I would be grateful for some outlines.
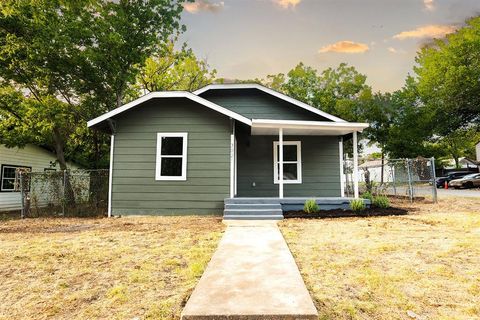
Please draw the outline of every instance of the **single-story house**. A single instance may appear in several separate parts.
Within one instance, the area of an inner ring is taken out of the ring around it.
[[[14,211],[22,209],[21,198],[21,193],[15,187],[15,183],[18,178],[16,174],[18,168],[26,168],[33,172],[40,172],[55,171],[59,168],[56,163],[56,156],[51,152],[39,146],[29,144],[22,148],[8,148],[4,145],[0,145],[0,211]],[[68,163],[68,168],[77,169],[80,167],[72,163]]]
[[[357,132],[361,132],[369,124],[348,122],[283,94],[257,84],[213,84],[200,89],[192,93],[183,91],[153,92],[94,119],[88,122],[88,127],[111,134],[109,215],[182,214],[216,214],[224,211],[225,216],[231,218],[242,218],[246,215],[268,218],[280,218],[283,209],[296,205],[303,206],[305,199],[314,198],[324,207],[348,205],[349,199],[344,197],[344,185],[342,181],[343,136],[353,136],[355,165],[358,165],[357,144]],[[355,184],[355,194],[358,198],[358,180]]]

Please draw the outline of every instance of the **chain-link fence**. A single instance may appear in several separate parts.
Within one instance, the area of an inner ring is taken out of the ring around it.
[[[107,212],[108,198],[108,170],[68,170],[64,171],[28,172],[20,172],[18,186],[21,192],[22,210],[22,217],[63,216],[74,216],[78,217],[103,215]]]
[[[431,198],[433,202],[437,202],[437,195],[434,159],[418,158],[414,159],[396,159],[360,160],[358,168],[359,190],[360,194],[368,191],[374,194],[390,195],[394,196],[407,197],[412,201],[419,198]],[[344,160],[344,172],[345,192],[347,196],[353,196],[354,192],[353,173],[354,165],[351,159]]]

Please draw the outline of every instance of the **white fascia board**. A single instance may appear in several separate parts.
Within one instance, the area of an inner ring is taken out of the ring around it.
[[[341,130],[348,129],[354,131],[362,131],[370,125],[367,123],[345,122],[337,122],[315,121],[308,121],[286,120],[257,119],[252,119],[252,127],[263,128],[271,128],[300,129],[336,129]]]
[[[115,109],[100,116],[87,122],[87,126],[91,127],[112,117],[130,109],[151,99],[158,98],[186,98],[196,102],[209,108],[213,110],[223,114],[233,119],[237,120],[250,126],[251,124],[251,120],[232,111],[218,105],[214,103],[189,92],[185,91],[166,91],[162,92],[153,92],[143,96],[133,101]]]
[[[211,84],[213,85],[208,85],[193,92],[196,96],[209,90],[216,89],[257,89],[288,102],[298,106],[302,108],[317,114],[335,122],[348,122],[318,109],[298,100],[288,96],[279,92],[258,84]]]

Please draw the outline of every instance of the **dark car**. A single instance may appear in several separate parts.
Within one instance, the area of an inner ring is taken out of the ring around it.
[[[457,171],[459,172],[451,172],[446,175],[446,176],[437,178],[436,183],[437,188],[442,188],[445,186],[445,182],[449,182],[453,180],[462,178],[467,175],[471,173],[472,172],[461,171]]]

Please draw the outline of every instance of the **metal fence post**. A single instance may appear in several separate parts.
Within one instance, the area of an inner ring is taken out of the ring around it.
[[[392,179],[394,195],[397,196],[396,183],[396,170],[395,165],[394,163],[392,167],[391,163],[390,166],[392,173]]]
[[[21,203],[22,207],[21,212],[21,218],[22,220],[25,216],[25,197],[23,185],[24,185],[23,177],[23,173],[21,171],[20,174],[20,180],[21,198]]]
[[[62,215],[65,216],[65,211],[66,193],[65,194],[66,187],[66,170],[63,170],[63,188],[62,205]]]
[[[412,181],[410,165],[410,159],[407,158],[406,161],[407,170],[408,184],[408,190],[411,203],[412,201],[413,203],[413,194]]]
[[[433,156],[430,160],[431,162],[431,167],[432,173],[431,178],[432,184],[432,188],[433,202],[436,203],[438,202],[437,193],[436,179],[435,164],[435,159]]]

